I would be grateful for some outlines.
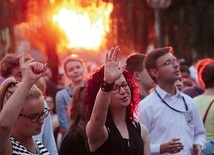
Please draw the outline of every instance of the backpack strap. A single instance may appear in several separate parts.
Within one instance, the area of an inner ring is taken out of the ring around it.
[[[209,105],[206,111],[203,119],[203,123],[205,124],[206,118],[210,108],[214,101],[213,99],[212,101]]]

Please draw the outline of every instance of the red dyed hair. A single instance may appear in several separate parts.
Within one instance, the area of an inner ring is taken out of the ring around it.
[[[89,120],[91,115],[95,101],[96,96],[100,88],[101,82],[103,81],[104,77],[104,66],[101,66],[100,68],[91,75],[87,82],[87,87],[88,93],[86,97],[85,98],[85,104],[87,112],[88,118]],[[131,92],[131,102],[127,108],[126,117],[126,118],[128,121],[132,121],[135,119],[133,115],[134,112],[136,111],[138,103],[139,103],[139,90],[135,83],[133,78],[131,74],[127,71],[125,70],[123,73],[124,76],[126,80],[129,85]],[[110,120],[110,112],[108,112],[107,121]]]

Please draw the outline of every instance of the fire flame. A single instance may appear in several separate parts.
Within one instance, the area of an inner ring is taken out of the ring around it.
[[[59,27],[65,32],[69,40],[69,43],[67,44],[67,48],[76,48],[74,49],[83,48],[89,50],[98,50],[101,45],[106,43],[105,37],[108,32],[109,32],[110,28],[110,13],[112,12],[113,8],[113,7],[112,3],[108,3],[102,2],[97,7],[95,3],[89,6],[84,8],[80,6],[76,5],[72,5],[72,8],[62,7],[58,13],[58,14],[54,16],[54,20],[58,23]]]

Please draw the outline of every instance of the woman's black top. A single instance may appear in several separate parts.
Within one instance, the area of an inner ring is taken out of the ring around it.
[[[71,133],[66,136],[63,140],[61,144],[60,150],[59,151],[59,155],[88,155],[90,154],[86,146],[86,142],[85,141],[84,136],[83,136],[77,131],[75,131]]]
[[[140,130],[140,124],[135,122],[136,126],[131,122],[127,122],[127,124],[129,135],[129,139],[124,139],[117,128],[114,123],[111,123],[111,125],[107,127],[108,131],[108,138],[97,150],[93,152],[93,155],[95,154],[96,155],[143,155],[144,153],[144,145],[143,141],[141,137]]]

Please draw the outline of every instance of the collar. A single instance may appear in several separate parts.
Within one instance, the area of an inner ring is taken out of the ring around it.
[[[72,96],[73,91],[72,84],[69,84],[67,88],[67,91],[70,97]]]
[[[182,96],[180,91],[179,91],[177,87],[176,86],[176,91],[175,95],[172,96],[172,95],[168,93],[160,87],[157,85],[155,89],[156,89],[157,93],[158,92],[162,99],[163,99],[168,96],[169,97],[173,97]]]
[[[73,91],[73,87],[71,82],[66,89],[70,97],[72,97]],[[84,82],[84,87],[88,86],[87,85],[87,82],[85,80]]]

